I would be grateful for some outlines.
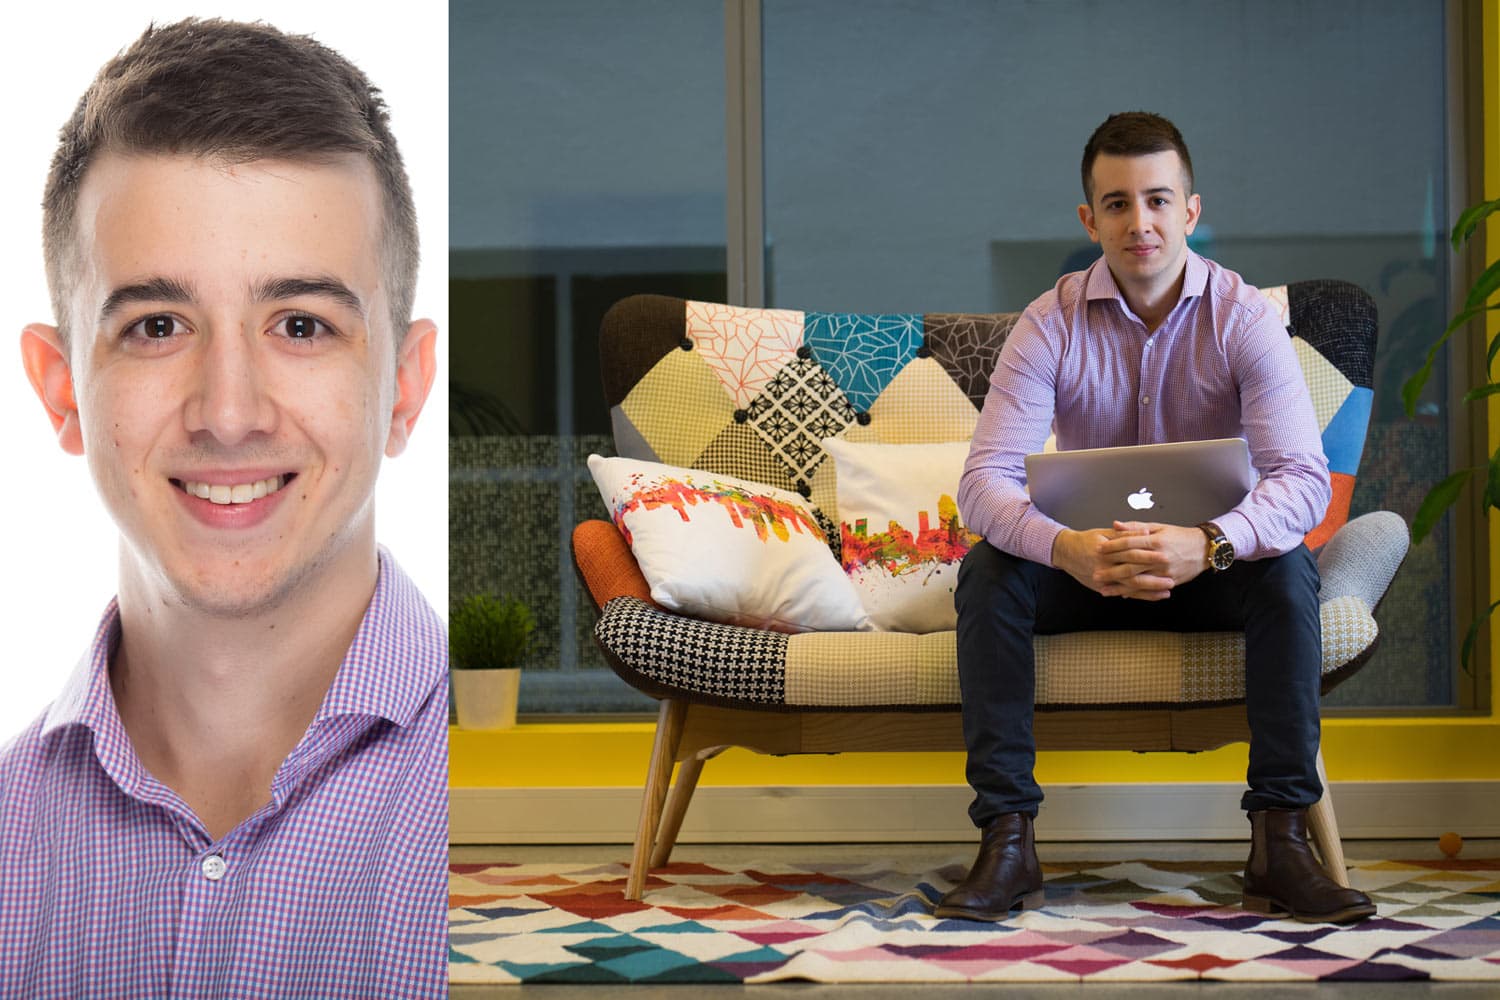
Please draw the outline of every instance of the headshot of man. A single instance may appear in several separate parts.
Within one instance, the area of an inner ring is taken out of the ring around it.
[[[438,377],[437,324],[416,314],[419,239],[412,187],[379,85],[327,43],[264,23],[192,18],[149,25],[102,67],[61,128],[42,196],[42,245],[53,320],[23,326],[19,360],[63,452],[82,458],[119,535],[116,592],[92,635],[52,636],[57,660],[85,652],[41,716],[0,745],[0,996],[443,996],[446,990],[447,648],[444,624],[391,552],[376,543],[376,483],[383,460],[403,453]],[[443,479],[427,483],[437,538],[445,531]]]

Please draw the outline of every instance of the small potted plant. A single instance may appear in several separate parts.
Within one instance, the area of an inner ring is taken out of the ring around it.
[[[458,726],[465,729],[505,729],[515,724],[522,661],[531,644],[535,622],[529,609],[521,600],[480,593],[465,598],[452,606],[449,627],[452,674]]]

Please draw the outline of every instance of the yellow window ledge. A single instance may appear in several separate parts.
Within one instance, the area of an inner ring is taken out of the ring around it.
[[[654,723],[527,723],[506,731],[484,732],[450,729],[450,786],[455,787],[638,787],[643,784],[654,731]],[[1330,778],[1335,781],[1500,780],[1500,718],[1485,717],[1337,718],[1323,721],[1323,751]],[[962,753],[875,753],[770,757],[733,749],[706,764],[701,785],[893,785],[964,783]],[[1239,744],[1200,754],[1103,751],[1055,751],[1038,753],[1037,778],[1043,784],[1210,782],[1244,780],[1247,747]]]

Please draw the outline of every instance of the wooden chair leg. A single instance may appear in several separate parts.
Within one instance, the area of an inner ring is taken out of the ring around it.
[[[687,703],[673,699],[665,699],[660,706],[652,753],[642,799],[641,809],[625,896],[631,900],[639,900],[643,894],[650,859],[682,733],[687,707]]]
[[[1332,800],[1330,784],[1326,772],[1322,754],[1320,749],[1316,759],[1317,772],[1324,788],[1323,798],[1309,809],[1309,829],[1325,868],[1331,878],[1344,888],[1350,885]]]
[[[654,869],[667,864],[679,833],[685,814],[694,792],[705,760],[693,755],[681,763],[666,803],[665,811],[656,840],[656,845],[650,859],[650,867]]]

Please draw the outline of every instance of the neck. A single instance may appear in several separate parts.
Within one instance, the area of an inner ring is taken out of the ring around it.
[[[1186,261],[1171,282],[1149,288],[1125,287],[1115,275],[1115,281],[1130,308],[1145,325],[1150,332],[1154,332],[1161,324],[1180,300],[1185,281]]]
[[[122,546],[120,604],[121,637],[111,665],[110,679],[121,720],[143,766],[191,805],[216,838],[269,800],[271,778],[310,725],[347,652],[374,592],[378,566],[372,534],[366,546],[351,543],[268,604],[233,615],[193,606],[160,578],[135,561],[127,546]]]

